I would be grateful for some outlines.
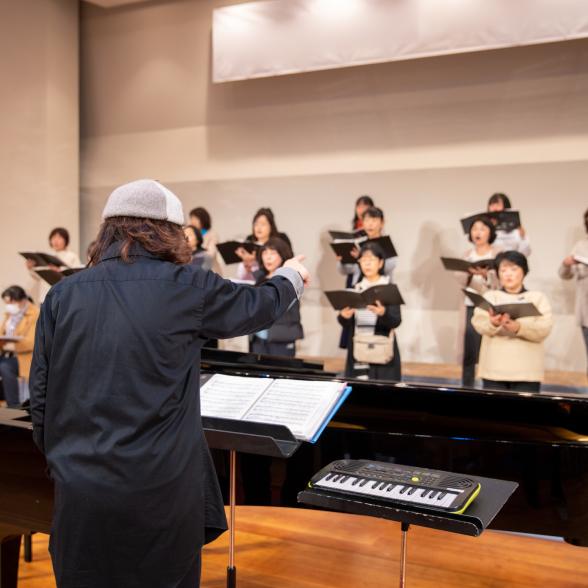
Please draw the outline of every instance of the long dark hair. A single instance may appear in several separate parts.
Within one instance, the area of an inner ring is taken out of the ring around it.
[[[357,223],[360,219],[357,214],[356,209],[359,204],[363,204],[369,207],[374,207],[375,205],[373,200],[371,196],[367,195],[360,195],[357,199],[355,203],[354,212],[354,216],[352,220],[352,230],[355,230]]]
[[[272,210],[268,207],[261,207],[255,214],[252,221],[252,240],[255,240],[254,225],[257,219],[262,216],[266,217],[270,226],[270,238],[278,236],[278,231],[274,215]]]
[[[168,221],[121,216],[108,218],[102,223],[95,241],[89,253],[90,260],[88,265],[92,266],[98,264],[112,243],[121,242],[120,254],[125,263],[131,263],[131,248],[134,244],[138,244],[150,253],[163,260],[178,264],[189,263],[192,259],[190,247],[185,237],[182,227]]]

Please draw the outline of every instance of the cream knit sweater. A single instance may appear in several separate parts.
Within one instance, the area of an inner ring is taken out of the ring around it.
[[[479,308],[475,309],[472,324],[477,332],[482,335],[482,341],[479,359],[479,378],[500,381],[518,381],[541,382],[544,377],[544,340],[550,333],[553,323],[551,306],[543,292],[529,291],[518,294],[509,294],[503,291],[493,290],[485,293],[485,298],[494,305],[518,302],[532,302],[543,316],[519,318],[520,329],[516,335],[506,332],[503,328],[492,325],[488,312]]]

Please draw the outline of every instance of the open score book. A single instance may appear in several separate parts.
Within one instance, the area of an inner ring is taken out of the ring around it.
[[[215,374],[201,386],[201,412],[203,416],[286,425],[297,439],[314,443],[352,389],[345,382],[283,379],[275,379],[264,377],[246,377],[221,374]]]

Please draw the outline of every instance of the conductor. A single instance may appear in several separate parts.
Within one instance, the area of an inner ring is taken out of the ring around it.
[[[300,298],[309,274],[298,258],[287,261],[274,277],[256,288],[236,284],[189,264],[191,254],[182,229],[184,217],[180,200],[162,184],[152,180],[140,180],[115,188],[105,206],[102,223],[87,269],[57,283],[46,297],[37,327],[30,385],[34,442],[44,452],[56,492],[50,551],[58,588],[194,588],[200,585],[200,549],[227,529],[222,499],[201,424],[199,393],[200,351],[204,340],[244,335],[266,329]]]

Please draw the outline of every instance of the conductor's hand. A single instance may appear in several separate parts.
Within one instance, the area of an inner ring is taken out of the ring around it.
[[[566,267],[571,267],[574,265],[578,264],[577,260],[572,256],[570,255],[571,256],[567,256],[563,261],[563,265],[568,266]]]
[[[345,319],[350,319],[355,313],[355,309],[354,309],[350,307],[344,307],[340,312],[341,316]]]
[[[385,312],[385,306],[378,300],[377,300],[375,305],[367,305],[367,309],[372,312],[378,316],[383,316]]]
[[[299,273],[303,280],[305,286],[308,286],[310,283],[310,274],[308,270],[302,263],[305,257],[303,255],[299,255],[287,260],[282,267],[287,267],[293,269]]]

